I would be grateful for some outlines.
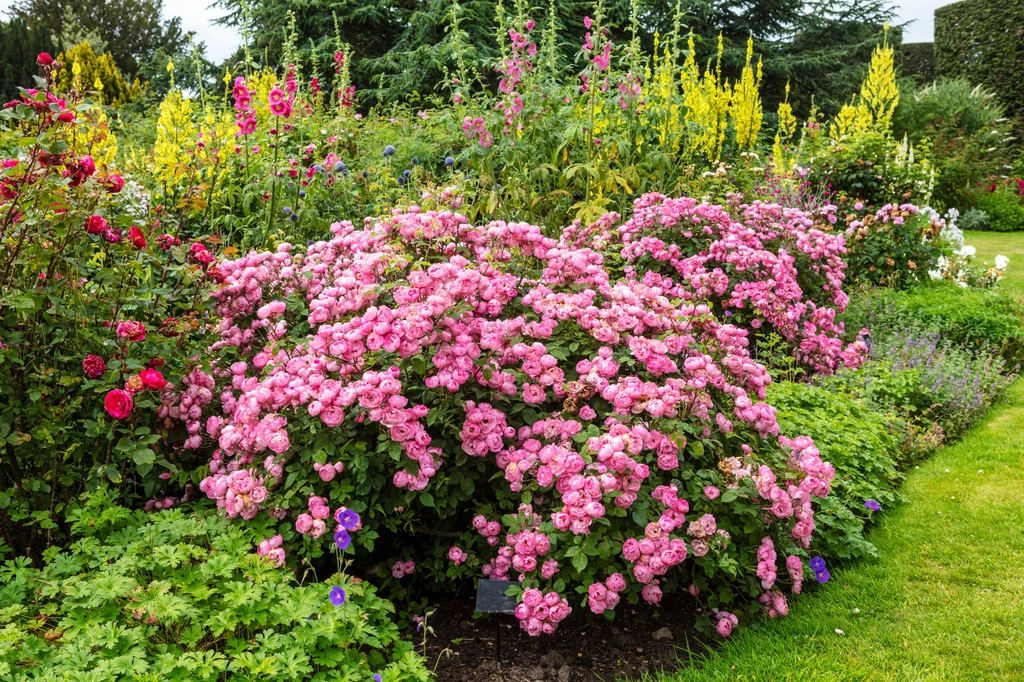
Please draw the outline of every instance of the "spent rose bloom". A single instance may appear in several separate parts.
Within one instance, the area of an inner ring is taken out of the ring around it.
[[[113,389],[107,393],[104,402],[104,407],[109,414],[116,419],[121,420],[127,418],[131,412],[133,407],[133,401],[131,396],[127,391],[120,389]]]
[[[106,370],[106,365],[105,361],[102,357],[95,355],[88,355],[83,361],[83,370],[88,377],[94,379],[100,377]]]
[[[117,332],[118,336],[128,341],[135,342],[140,342],[144,340],[146,336],[146,329],[143,323],[131,320],[118,323],[117,328]]]

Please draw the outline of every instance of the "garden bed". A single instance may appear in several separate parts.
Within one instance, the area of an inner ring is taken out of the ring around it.
[[[438,662],[436,672],[438,682],[600,682],[619,679],[636,679],[658,671],[673,671],[687,656],[687,651],[702,650],[709,639],[694,628],[699,618],[694,600],[687,595],[674,594],[665,598],[660,608],[623,606],[614,622],[589,615],[565,621],[553,635],[541,638],[530,637],[520,629],[514,616],[491,616],[475,618],[473,600],[454,600],[442,603],[429,621],[435,636],[428,637],[427,656],[428,666]],[[498,627],[501,631],[501,667],[497,667],[496,644]],[[410,630],[410,639],[421,642],[422,634]]]

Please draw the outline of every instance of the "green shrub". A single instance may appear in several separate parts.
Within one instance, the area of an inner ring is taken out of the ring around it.
[[[899,291],[888,289],[877,289],[866,291],[854,296],[844,316],[847,332],[854,334],[861,328],[868,327],[877,342],[897,331],[903,332],[911,322],[916,322],[922,331],[938,331],[946,341],[973,350],[996,348],[1007,361],[1016,362],[1024,358],[1024,307],[1008,294],[997,290],[962,288],[951,282],[934,282]]]
[[[834,392],[807,384],[783,382],[770,386],[767,399],[776,407],[781,432],[806,434],[813,439],[824,460],[831,462],[837,471],[830,493],[815,516],[823,555],[847,559],[877,554],[877,549],[863,537],[865,522],[870,516],[863,504],[871,498],[885,507],[898,501],[901,496],[897,489],[903,477],[897,467],[905,431],[899,420],[890,418],[872,410],[864,403],[841,391]]]
[[[964,230],[979,230],[983,231],[989,229],[989,216],[985,211],[975,208],[969,208],[960,215],[959,222],[959,227]]]
[[[110,680],[185,681],[369,680],[379,673],[385,682],[426,681],[431,677],[410,643],[400,641],[392,606],[367,583],[337,575],[325,584],[296,585],[294,576],[257,555],[240,529],[215,516],[187,515],[178,509],[150,515],[94,504],[72,515],[74,530],[84,536],[63,551],[48,549],[46,567],[38,571],[23,557],[5,563],[0,573],[0,679],[18,682],[31,680],[100,682]],[[347,599],[338,607],[329,601],[330,584],[344,587]]]
[[[974,206],[988,215],[988,221],[984,229],[1000,232],[1024,231],[1024,199],[1019,192],[1016,184],[1007,184],[1000,182],[996,183],[985,184],[975,189],[970,198]]]
[[[1004,108],[998,104],[994,94],[962,78],[941,80],[902,95],[894,117],[894,132],[899,140],[905,136],[916,146],[927,140],[931,143],[932,158],[939,172],[934,179],[932,206],[964,208],[970,201],[968,195],[977,183],[997,169],[1002,168],[1011,162],[1008,143],[1012,138]]]

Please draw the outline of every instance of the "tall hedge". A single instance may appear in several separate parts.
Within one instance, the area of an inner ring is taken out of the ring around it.
[[[903,55],[903,65],[902,72],[906,75],[919,77],[921,82],[931,82],[935,77],[934,43],[904,43],[902,47]]]
[[[937,77],[964,77],[995,92],[1012,116],[1024,115],[1024,0],[962,0],[935,10],[935,68]]]

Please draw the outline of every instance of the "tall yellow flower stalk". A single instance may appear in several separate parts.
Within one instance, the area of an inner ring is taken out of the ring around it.
[[[874,47],[868,73],[860,91],[861,101],[870,113],[875,125],[881,128],[888,128],[891,124],[892,117],[899,101],[899,95],[894,64],[894,50],[887,40],[888,25],[886,24],[883,45]]]
[[[796,133],[797,125],[797,120],[793,112],[792,107],[788,100],[790,85],[787,80],[784,99],[779,105],[778,112],[779,125],[775,137],[773,148],[773,163],[775,171],[779,174],[784,174],[789,172],[795,162],[795,158],[787,158],[786,149],[786,144],[791,143]]]
[[[689,38],[688,47],[689,53],[681,75],[681,80],[687,112],[685,118],[686,127],[693,132],[689,142],[689,151],[705,155],[709,161],[717,162],[720,158],[725,138],[732,95],[732,89],[729,83],[722,80],[721,73],[721,60],[724,49],[721,33],[718,38],[718,54],[714,69],[709,66],[701,76],[697,77],[698,70],[693,60],[694,48],[693,36]]]
[[[198,135],[198,131],[193,121],[192,103],[183,97],[179,89],[170,89],[160,105],[156,140],[154,147],[153,160],[155,167],[155,177],[168,191],[182,173],[186,171],[190,161],[194,156]]]
[[[681,110],[674,74],[675,55],[672,54],[670,45],[665,47],[663,56],[659,56],[659,37],[656,33],[654,40],[653,67],[648,65],[642,86],[641,98],[646,105],[640,110],[639,117],[643,125],[653,125],[657,133],[659,146],[663,149],[670,149],[674,153],[679,151],[681,140]],[[638,145],[642,144],[642,135],[638,135]]]
[[[89,154],[101,171],[113,167],[118,149],[117,138],[111,130],[109,122],[102,105],[97,103],[87,111],[79,113],[75,127],[74,146],[76,152],[80,154]],[[70,86],[80,92],[83,92],[83,69],[79,61],[72,63]],[[102,84],[97,80],[93,87],[98,90],[102,89]]]
[[[759,91],[762,78],[762,62],[759,58],[756,70],[756,74],[751,64],[753,55],[753,41],[751,36],[748,40],[745,64],[741,73],[741,78],[734,88],[730,110],[730,115],[734,125],[737,145],[741,149],[752,149],[757,141],[757,137],[761,127],[763,112]]]

